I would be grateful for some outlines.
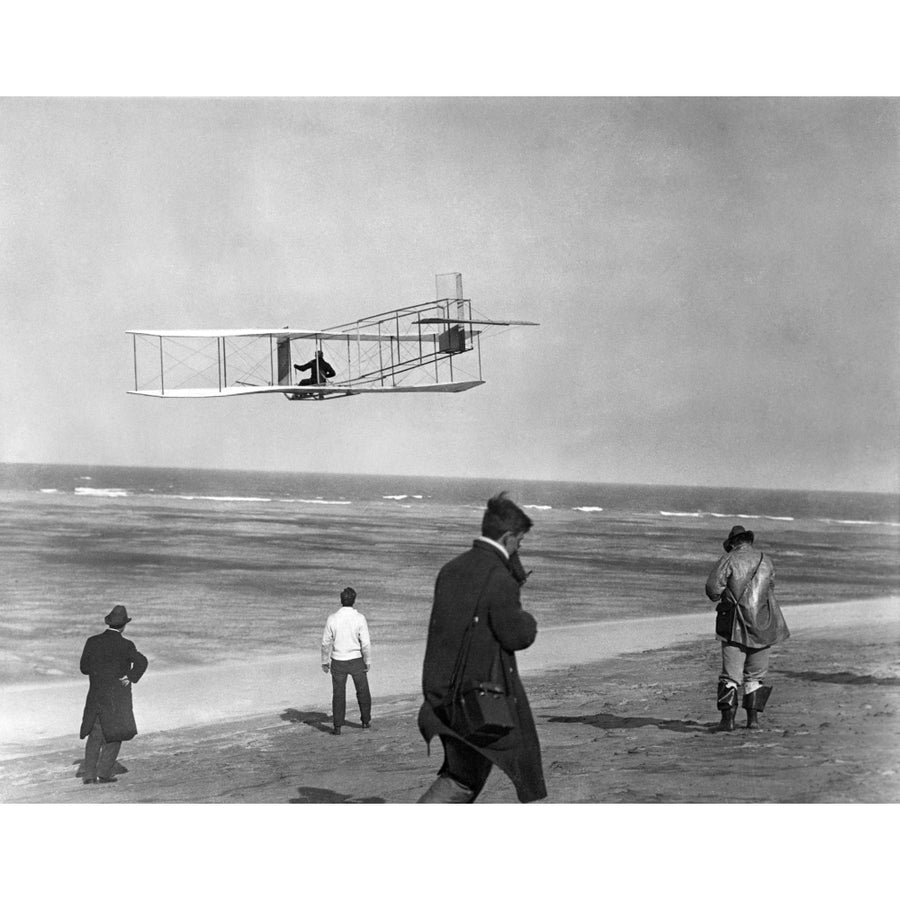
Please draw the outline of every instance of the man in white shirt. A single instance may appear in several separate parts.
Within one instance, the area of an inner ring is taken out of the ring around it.
[[[346,712],[346,684],[348,675],[353,678],[363,729],[369,729],[371,717],[371,698],[367,676],[370,666],[370,638],[365,617],[353,608],[357,594],[353,588],[347,587],[341,592],[340,599],[343,607],[328,617],[322,638],[322,666],[324,673],[331,673],[333,689],[332,707],[333,711],[333,734],[340,735]]]

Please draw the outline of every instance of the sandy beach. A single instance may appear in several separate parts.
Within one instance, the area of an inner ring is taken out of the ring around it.
[[[794,636],[774,652],[771,676],[774,691],[760,731],[713,732],[717,717],[714,699],[719,655],[709,616],[690,615],[541,629],[536,646],[518,656],[540,735],[550,803],[696,803],[747,801],[786,803],[876,803],[900,801],[900,727],[897,717],[900,694],[900,601],[891,599],[796,607],[786,611]],[[0,693],[0,798],[7,803],[413,803],[430,782],[443,757],[438,746],[429,758],[415,725],[422,645],[391,646],[391,659],[376,656],[371,678],[375,701],[372,731],[359,729],[351,689],[348,706],[350,720],[341,737],[330,735],[330,684],[312,651],[274,658],[252,666],[224,666],[153,674],[152,667],[134,693],[139,736],[124,746],[119,760],[128,770],[115,785],[85,786],[75,776],[84,748],[76,733],[87,683],[16,687]],[[479,802],[514,803],[516,797],[506,777],[494,772]]]

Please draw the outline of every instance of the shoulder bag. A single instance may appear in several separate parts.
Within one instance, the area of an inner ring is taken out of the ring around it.
[[[501,660],[497,660],[491,671],[498,669],[503,682],[466,679],[466,668],[473,638],[477,627],[488,627],[481,610],[484,588],[478,598],[472,619],[466,629],[451,678],[451,689],[446,703],[442,710],[445,721],[459,736],[476,745],[486,745],[495,741],[515,728],[516,724],[511,705],[504,667]]]

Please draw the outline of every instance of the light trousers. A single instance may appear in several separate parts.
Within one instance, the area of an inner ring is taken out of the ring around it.
[[[767,674],[771,647],[757,648],[751,648],[737,643],[722,641],[722,671],[718,680],[738,687],[743,684],[745,695],[754,691],[758,688]]]

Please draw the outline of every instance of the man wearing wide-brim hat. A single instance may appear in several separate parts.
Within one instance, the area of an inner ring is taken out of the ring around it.
[[[131,685],[139,681],[148,666],[148,661],[122,633],[127,623],[131,621],[124,606],[117,604],[105,618],[108,630],[87,639],[80,662],[80,671],[91,678],[79,737],[87,739],[82,775],[84,784],[112,783],[116,781],[113,771],[122,742],[132,739],[137,733],[133,710]]]
[[[790,633],[775,596],[775,569],[771,558],[753,549],[755,534],[736,524],[723,543],[725,552],[709,575],[705,589],[710,600],[717,603],[716,635],[722,643],[722,670],[718,682],[717,705],[722,717],[717,729],[723,731],[734,731],[739,689],[743,683],[743,705],[747,712],[747,728],[759,728],[757,715],[763,711],[772,689],[762,683],[767,674],[771,646],[789,638]]]

